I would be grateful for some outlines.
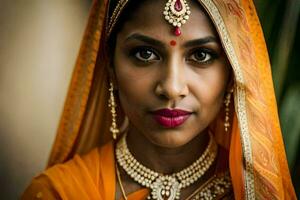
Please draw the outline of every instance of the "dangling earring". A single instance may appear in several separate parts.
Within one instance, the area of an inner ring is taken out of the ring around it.
[[[110,82],[110,89],[109,87],[110,97],[108,103],[108,105],[110,108],[112,116],[112,123],[110,129],[110,131],[112,134],[113,139],[116,140],[117,136],[118,132],[119,134],[119,129],[117,127],[116,117],[117,117],[116,109],[117,105],[115,101],[114,95],[113,93],[114,89],[113,84],[114,83]]]
[[[231,100],[231,94],[233,93],[233,89],[231,90],[229,91],[231,92],[228,92],[224,101],[225,107],[225,123],[224,121],[225,132],[228,132],[228,130],[230,126],[229,117],[229,113],[230,109],[229,107]]]

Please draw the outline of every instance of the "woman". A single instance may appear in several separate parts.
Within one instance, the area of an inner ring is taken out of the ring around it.
[[[268,57],[259,22],[252,2],[248,0],[239,1],[227,0],[176,0],[162,1],[112,0],[107,2],[95,1],[69,91],[62,118],[49,163],[49,169],[34,179],[23,195],[24,199],[155,199],[296,199],[290,179],[278,120]],[[85,156],[73,156],[78,153]]]

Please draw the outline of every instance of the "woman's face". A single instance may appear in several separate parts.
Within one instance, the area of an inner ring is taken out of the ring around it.
[[[212,24],[198,3],[193,1],[188,1],[191,11],[190,19],[181,28],[182,33],[179,37],[174,35],[174,27],[167,23],[162,14],[166,1],[145,1],[132,15],[117,35],[115,52],[113,61],[121,106],[130,122],[130,130],[142,135],[155,145],[172,148],[181,146],[189,142],[204,130],[216,117],[222,105],[229,78],[229,68],[227,60]]]

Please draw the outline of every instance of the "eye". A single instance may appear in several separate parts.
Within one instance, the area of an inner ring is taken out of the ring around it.
[[[217,56],[217,54],[210,50],[206,49],[198,49],[196,50],[191,53],[189,58],[188,59],[188,60],[196,62],[202,64],[206,64],[213,61]]]
[[[155,60],[159,60],[159,58],[153,50],[148,48],[139,48],[134,51],[134,54],[135,58],[139,60],[139,61],[146,62],[150,62]]]

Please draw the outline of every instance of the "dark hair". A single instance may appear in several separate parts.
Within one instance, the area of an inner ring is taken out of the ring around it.
[[[136,11],[142,4],[142,3],[146,1],[140,0],[128,0],[128,1],[120,14],[110,34],[107,39],[107,49],[110,55],[113,55],[115,48],[116,44],[116,40],[117,34],[121,31],[123,27],[125,22],[130,20],[132,18],[134,11]],[[111,0],[109,1],[108,18],[108,24],[114,11],[117,5],[120,0]]]
[[[134,12],[139,9],[142,5],[142,3],[144,3],[150,0],[128,0],[128,1],[125,6],[122,10],[110,34],[106,40],[106,47],[107,45],[106,51],[107,51],[111,61],[112,61],[116,45],[116,41],[117,35],[122,29],[126,21],[130,21],[133,16]],[[108,15],[108,22],[106,23],[109,23],[113,13],[115,10],[118,4],[118,3],[123,0],[110,0],[109,2]],[[211,20],[209,15],[208,14],[198,2],[197,3],[198,7],[202,10],[209,20]],[[210,23],[213,24],[213,22]]]

